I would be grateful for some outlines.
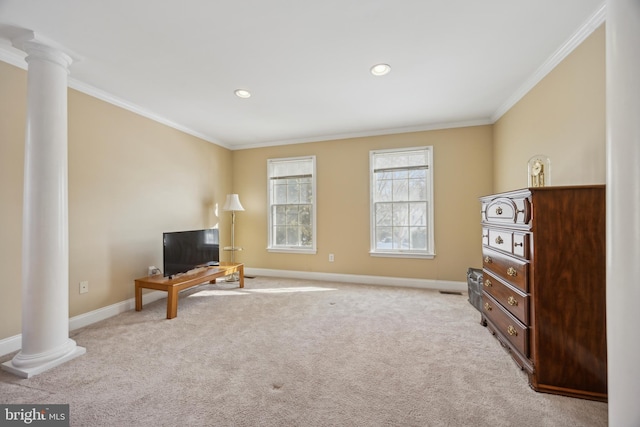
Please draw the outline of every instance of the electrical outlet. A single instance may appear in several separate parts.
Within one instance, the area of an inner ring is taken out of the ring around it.
[[[334,262],[334,255],[335,254],[331,253],[329,255],[329,262]]]
[[[153,266],[149,266],[148,269],[148,276],[152,276],[152,275],[156,274],[157,267]]]
[[[81,281],[79,284],[79,293],[81,294],[90,292],[89,291],[89,282],[87,281]]]

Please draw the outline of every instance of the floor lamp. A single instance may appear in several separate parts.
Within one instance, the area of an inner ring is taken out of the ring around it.
[[[235,246],[235,211],[245,211],[239,200],[238,194],[228,194],[224,205],[222,209],[225,211],[231,211],[232,216],[231,231],[231,247],[226,247],[223,249],[231,251],[231,262],[235,264],[235,252],[243,249]],[[239,280],[239,275],[237,272],[231,274],[226,280],[232,282]]]

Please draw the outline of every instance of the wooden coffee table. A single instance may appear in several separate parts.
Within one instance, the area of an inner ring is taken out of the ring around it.
[[[167,303],[167,319],[171,319],[177,317],[178,293],[182,290],[208,282],[215,283],[216,278],[227,276],[237,272],[239,275],[239,287],[244,288],[244,265],[240,263],[233,263],[221,262],[219,266],[209,267],[204,267],[176,276],[174,276],[170,279],[161,275],[150,276],[138,279],[135,279],[135,311],[142,311],[142,288],[164,291],[168,292]]]

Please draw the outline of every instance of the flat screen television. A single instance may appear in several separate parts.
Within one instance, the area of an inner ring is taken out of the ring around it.
[[[218,229],[204,229],[202,230],[197,230],[173,232],[167,232],[163,233],[163,268],[164,276],[171,276],[186,272],[200,266],[207,265],[217,265],[219,261],[219,236]]]

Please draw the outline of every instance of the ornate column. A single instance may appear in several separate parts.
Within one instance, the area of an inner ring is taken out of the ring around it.
[[[67,142],[67,88],[68,68],[72,61],[71,57],[60,49],[37,40],[31,31],[24,36],[13,40],[13,45],[27,53],[28,72],[27,95],[27,112],[24,177],[22,260],[22,349],[12,360],[3,364],[2,368],[24,378],[28,378],[85,353],[85,349],[77,346],[75,341],[69,338],[69,284]]]
[[[640,174],[640,58],[637,51],[640,44],[640,2],[636,0],[607,0],[606,41],[607,169],[607,318],[609,426],[640,426],[640,365],[637,360],[640,353],[640,333],[637,326],[640,320],[637,304],[640,299]]]

